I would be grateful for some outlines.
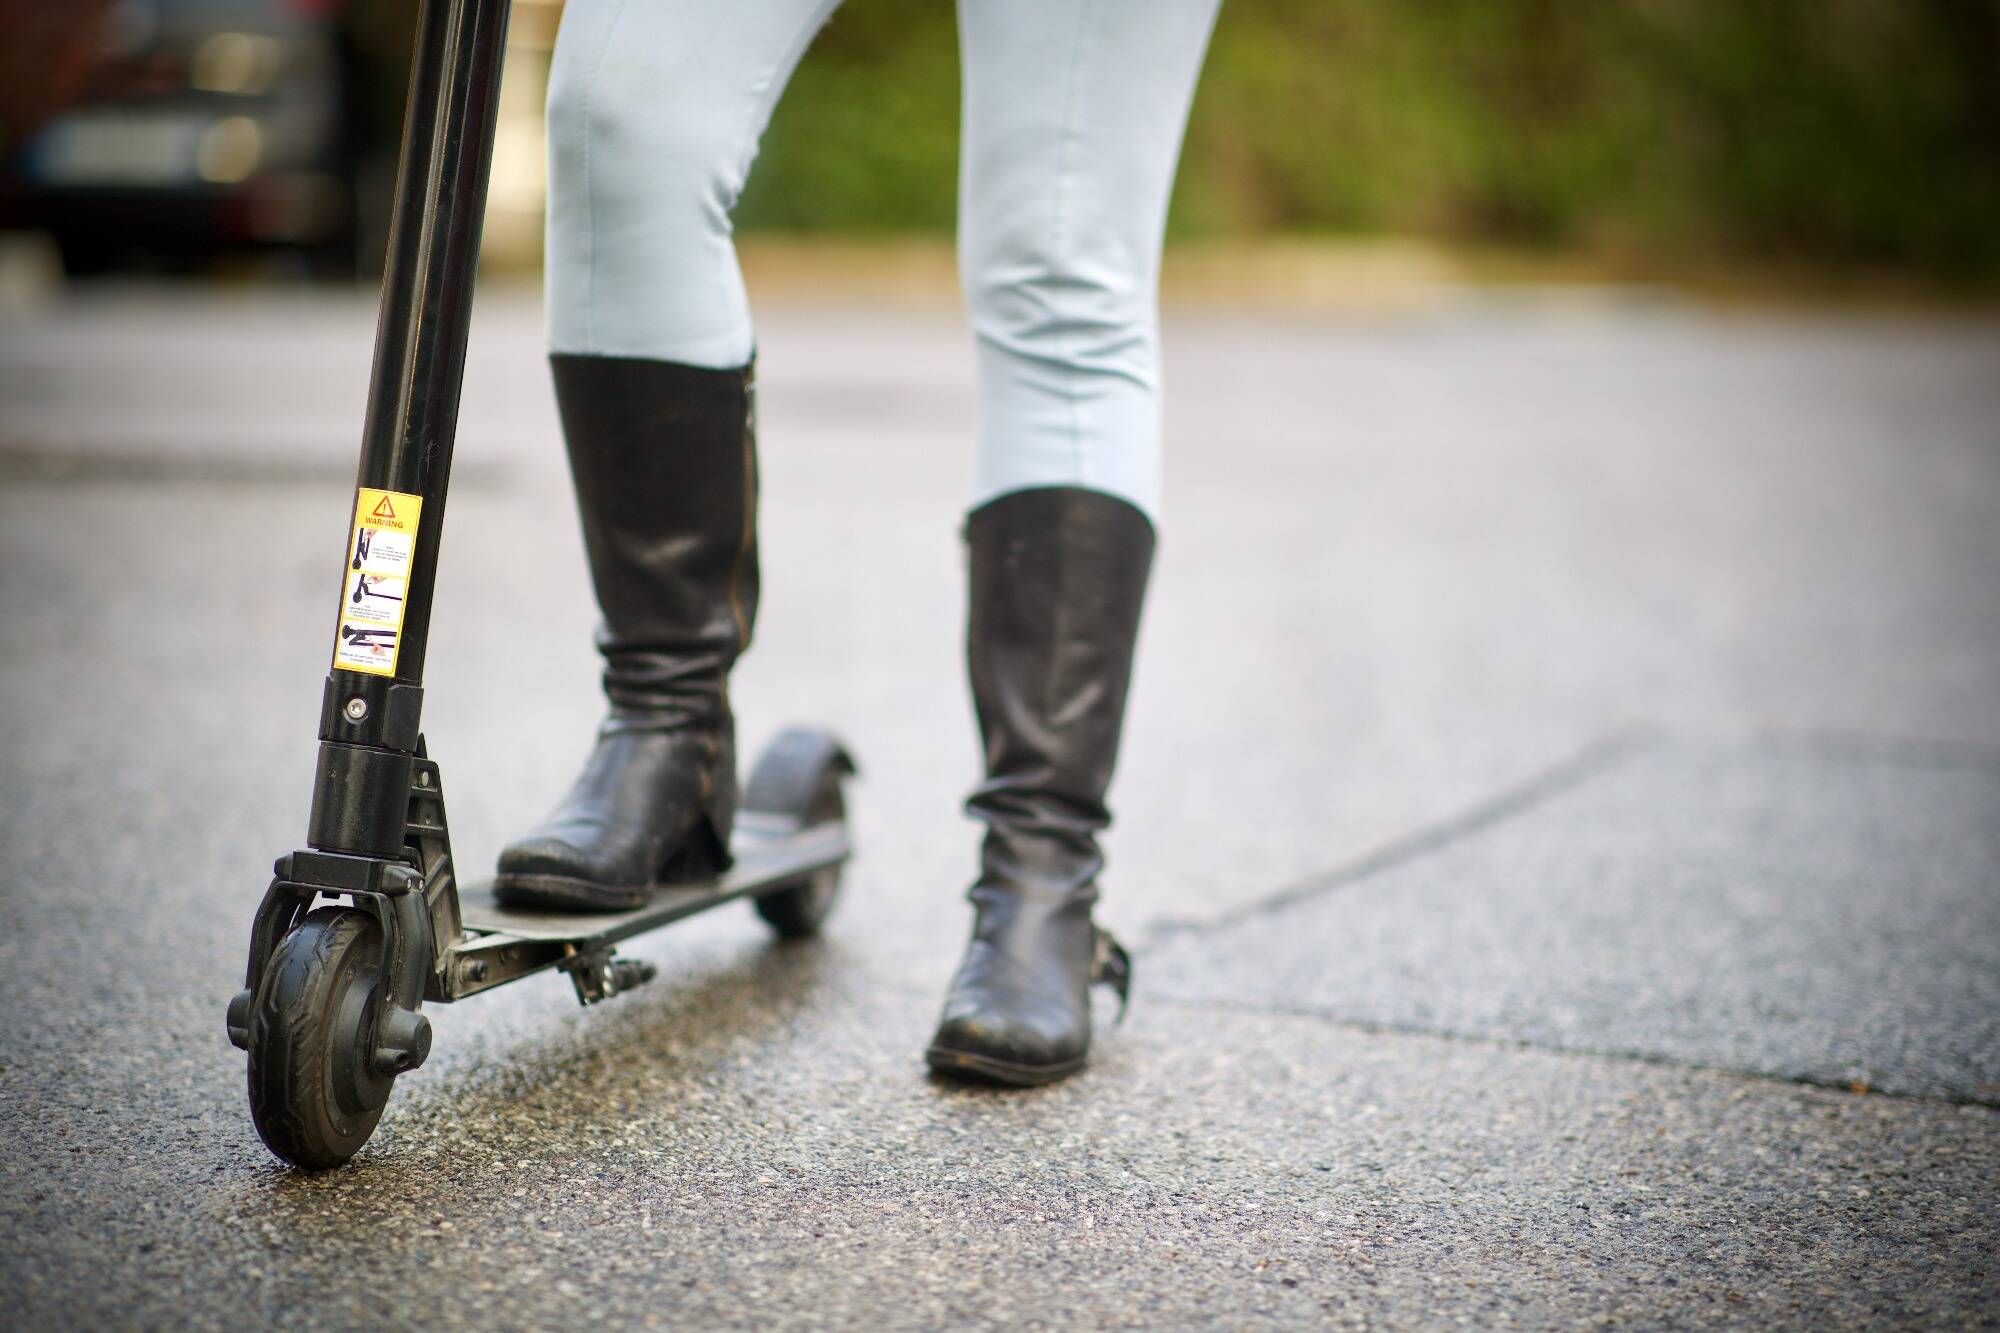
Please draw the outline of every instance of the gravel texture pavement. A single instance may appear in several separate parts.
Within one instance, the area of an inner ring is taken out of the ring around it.
[[[918,1058],[961,939],[974,832],[956,810],[977,761],[960,672],[959,505],[970,475],[971,353],[951,314],[775,305],[761,330],[767,600],[735,690],[748,751],[795,718],[832,724],[861,758],[847,895],[824,941],[780,948],[746,910],[726,910],[637,943],[662,980],[588,1012],[551,976],[433,1013],[438,1043],[353,1167],[310,1179],[281,1170],[255,1138],[222,1017],[272,857],[300,843],[373,315],[365,298],[110,288],[0,325],[0,1130],[0,1306],[19,1327],[1046,1326],[1981,1326],[2000,1310],[2000,1040],[2000,324],[1907,316],[1719,316],[1660,301],[1474,297],[1409,317],[1330,320],[1210,314],[1171,320],[1170,499],[1112,832],[1105,916],[1139,951],[1134,1007],[1079,1080],[1020,1095],[929,1081]],[[426,723],[462,860],[476,868],[566,786],[596,717],[586,587],[530,298],[501,288],[481,297],[430,657]]]

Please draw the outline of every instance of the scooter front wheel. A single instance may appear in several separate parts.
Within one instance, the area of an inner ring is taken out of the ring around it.
[[[381,928],[373,916],[355,908],[327,907],[310,912],[275,948],[255,997],[249,1027],[248,1090],[253,1122],[266,1145],[283,1160],[305,1170],[326,1170],[349,1161],[373,1133],[386,1103],[394,1077],[377,1072],[372,1041],[383,1004]]]

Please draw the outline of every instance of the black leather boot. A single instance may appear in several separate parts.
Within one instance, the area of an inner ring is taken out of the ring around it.
[[[591,573],[603,619],[597,638],[610,710],[581,776],[550,818],[501,853],[495,894],[509,905],[597,912],[641,906],[660,883],[706,876],[725,868],[737,794],[727,672],[750,641],[759,591],[755,522],[754,388],[751,368],[719,371],[650,360],[558,354],[551,360]]]
[[[968,894],[977,912],[971,942],[950,989],[926,1060],[940,1072],[1023,1086],[1050,1082],[1083,1067],[1091,1036],[1090,983],[1108,981],[1126,999],[1130,967],[1123,949],[1091,921],[1102,857],[1096,835],[1110,823],[1104,799],[1114,770],[1154,534],[1145,514],[1121,499],[1077,487],[1014,491],[979,508],[967,521],[970,571],[969,672],[988,774],[966,805],[986,825],[980,877]]]

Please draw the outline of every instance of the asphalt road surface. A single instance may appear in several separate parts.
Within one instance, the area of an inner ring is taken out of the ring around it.
[[[1991,1327],[2000,1301],[2000,324],[1912,315],[1714,315],[1663,300],[1471,296],[1389,319],[1188,315],[1172,320],[1168,512],[1115,805],[1105,915],[1138,953],[1135,1004],[1080,1079],[1033,1093],[968,1090],[928,1080],[918,1057],[963,936],[975,831],[957,812],[977,760],[960,671],[959,509],[970,476],[971,354],[952,312],[772,307],[761,328],[767,588],[757,643],[736,680],[746,753],[792,719],[834,726],[858,753],[857,858],[825,939],[781,948],[743,908],[638,941],[660,980],[586,1012],[552,974],[432,1014],[438,1042],[352,1167],[312,1178],[281,1169],[255,1137],[223,1019],[272,857],[301,844],[374,312],[365,297],[107,289],[0,325],[0,1303],[11,1326],[686,1327],[1687,1325]],[[430,660],[426,724],[462,861],[476,868],[565,787],[596,719],[587,588],[529,296],[487,292],[475,330]]]

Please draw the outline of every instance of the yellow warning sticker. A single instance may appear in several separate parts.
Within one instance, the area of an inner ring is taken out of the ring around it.
[[[382,676],[394,676],[421,512],[421,496],[362,487],[358,492],[354,521],[350,535],[333,665],[340,669]]]

